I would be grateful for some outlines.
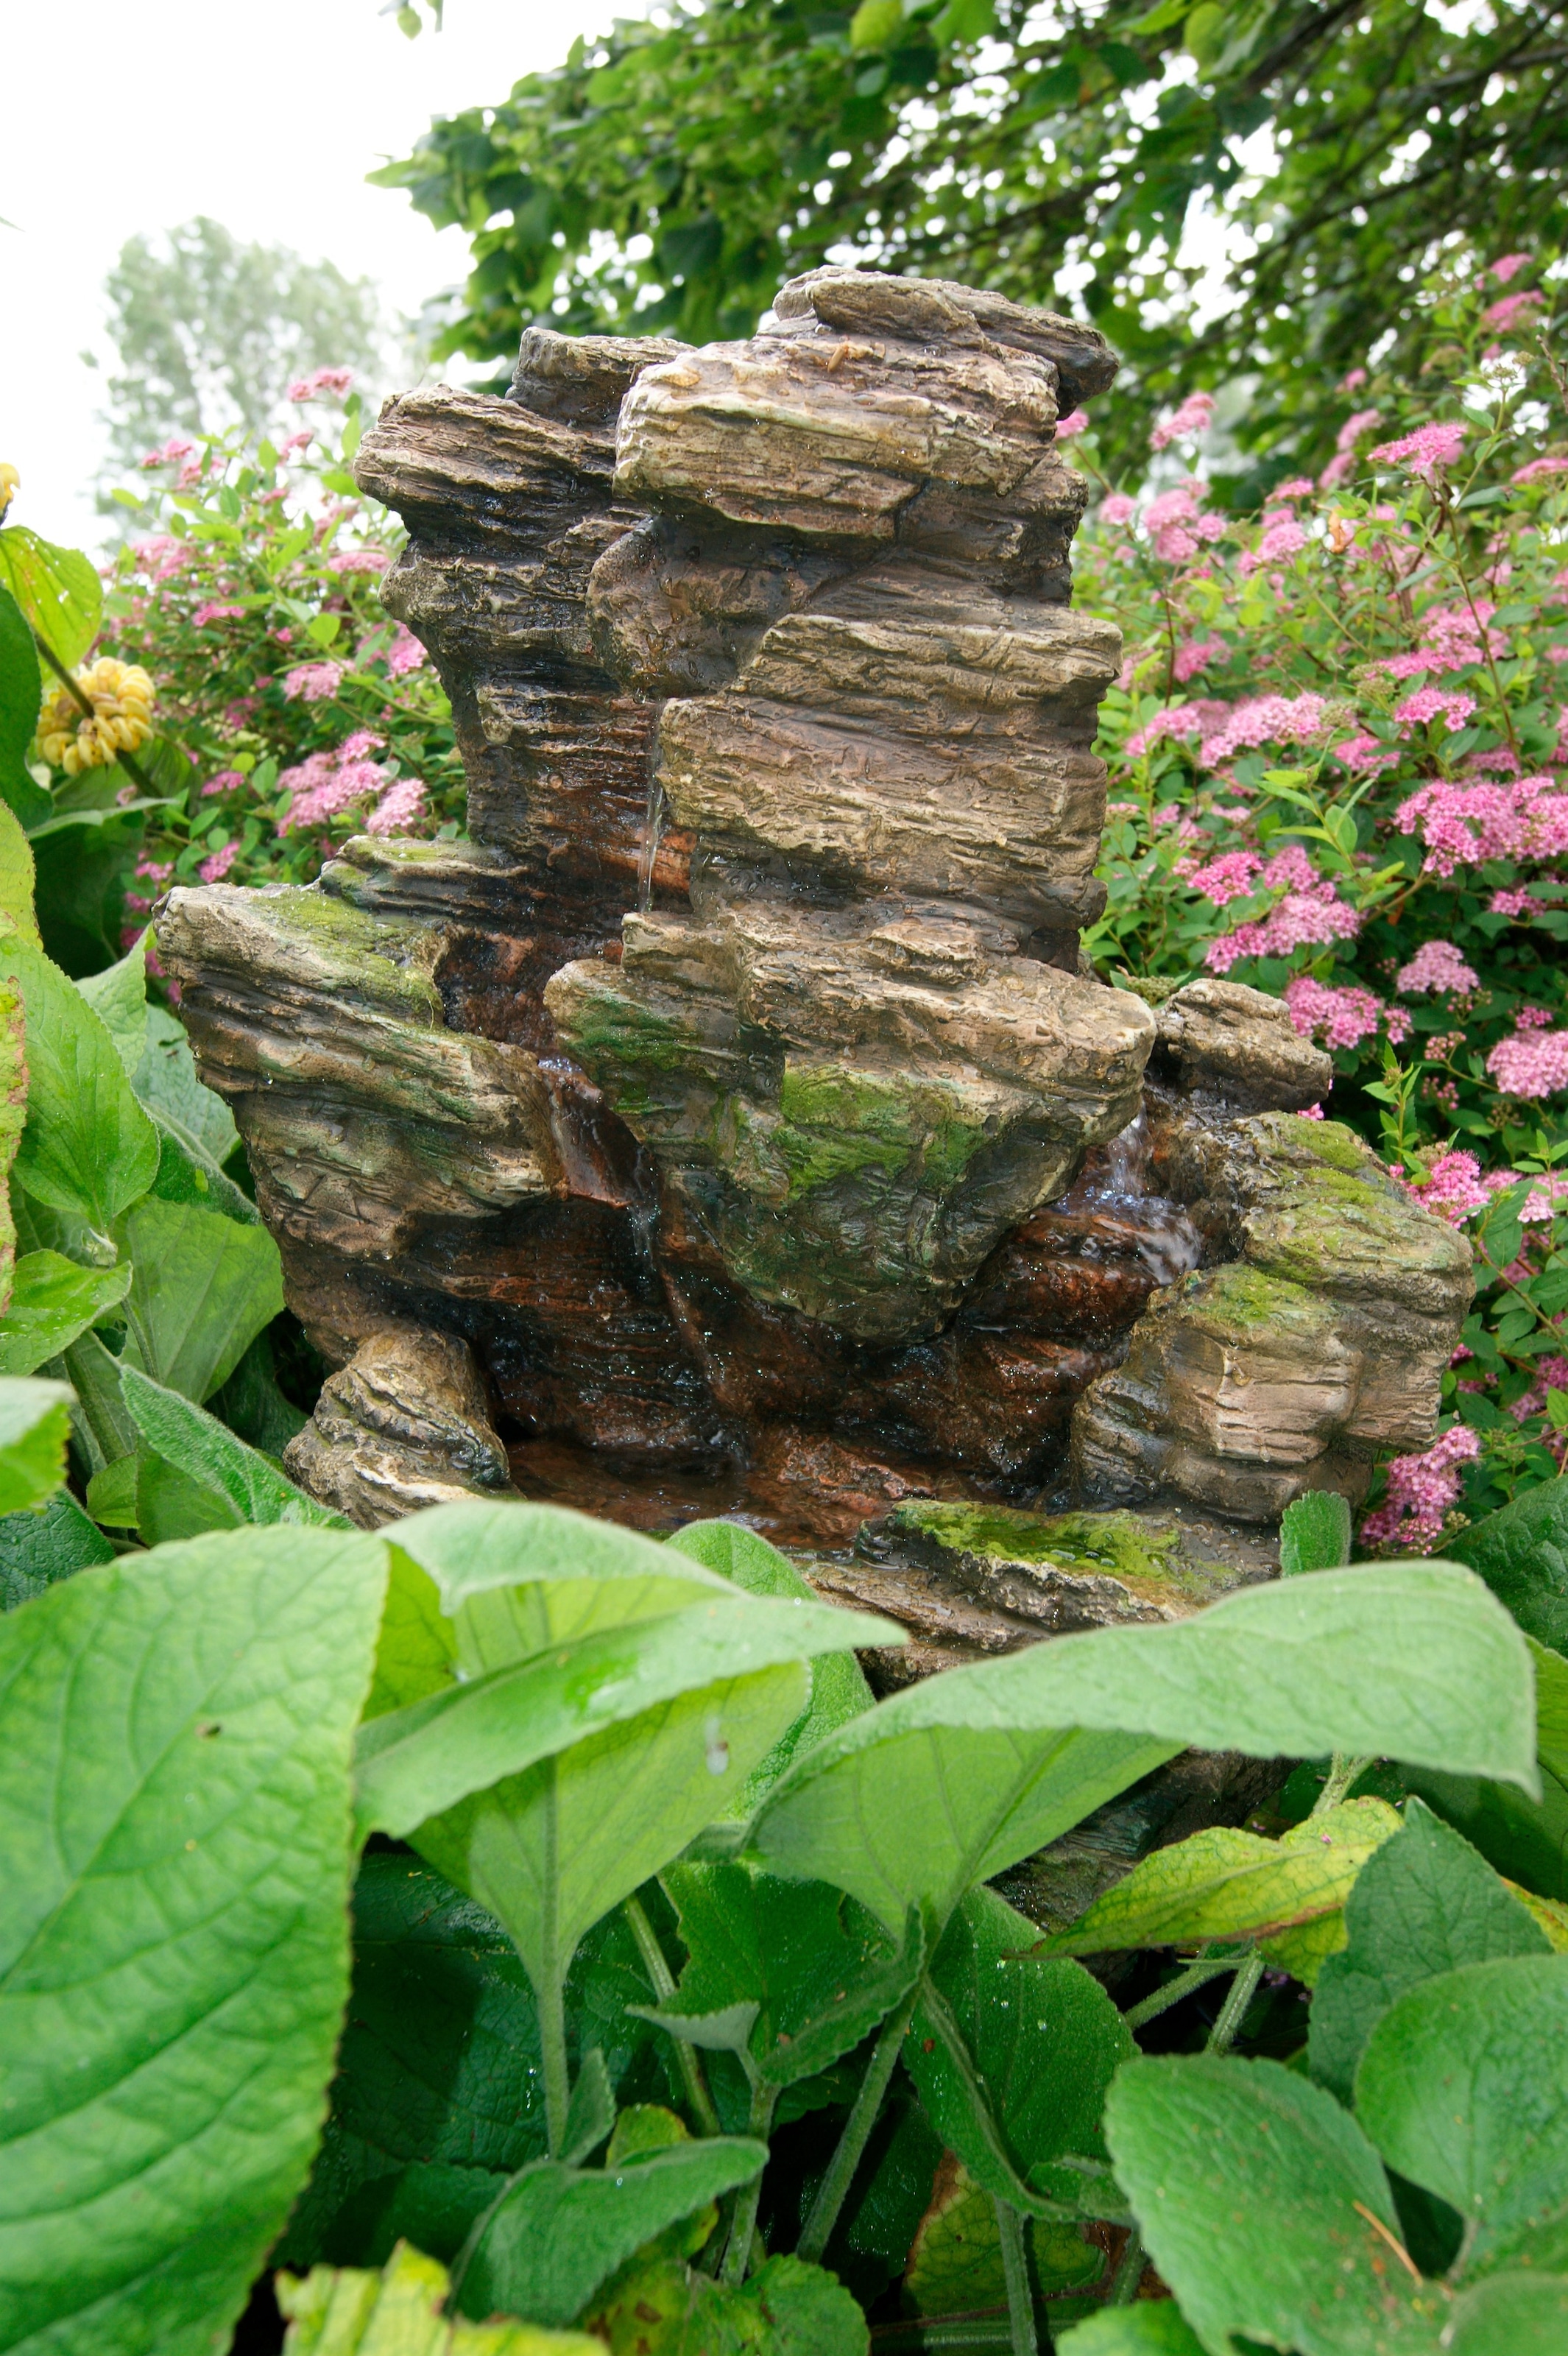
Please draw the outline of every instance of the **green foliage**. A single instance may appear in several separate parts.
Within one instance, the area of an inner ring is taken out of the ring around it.
[[[1368,284],[1389,290],[1375,322],[1419,356],[1424,326],[1410,284],[1438,238],[1483,239],[1493,252],[1561,236],[1562,159],[1547,128],[1563,103],[1560,12],[1551,0],[1511,0],[1462,31],[1389,0],[1357,17],[1313,0],[1255,0],[1222,15],[1125,0],[1041,13],[1019,0],[869,0],[831,7],[795,0],[691,0],[573,45],[567,60],[432,126],[411,155],[372,177],[471,239],[474,269],[442,348],[509,361],[523,324],[705,339],[748,335],[784,280],[832,256],[1049,302],[1065,268],[1085,310],[1135,364],[1136,387],[1119,402],[1118,434],[1190,383],[1253,379],[1245,437],[1320,465],[1333,442],[1329,386],[1366,354]],[[1207,201],[1245,237],[1231,304],[1194,332],[1195,271],[1175,263],[1189,212]],[[1241,143],[1273,129],[1272,168],[1252,175]]]
[[[0,969],[20,987],[25,1009],[28,1076],[28,1116],[12,1173],[14,1183],[46,1206],[83,1223],[105,1248],[116,1217],[149,1188],[157,1169],[157,1134],[132,1091],[110,1033],[79,991],[47,957],[14,937],[0,943]]]
[[[1280,1537],[1280,1569],[1285,1576],[1342,1567],[1350,1560],[1352,1528],[1349,1502],[1334,1491],[1312,1491],[1290,1502],[1282,1516]]]
[[[0,1516],[8,1517],[42,1504],[60,1483],[69,1420],[69,1393],[63,1385],[48,1381],[7,1379],[0,1382]]]
[[[279,2277],[279,2308],[290,2320],[289,2356],[598,2356],[603,2343],[579,2332],[557,2332],[513,2320],[478,2327],[444,2316],[450,2286],[444,2266],[401,2244],[379,2275],[357,2269],[314,2268],[304,2280]]]
[[[54,1251],[44,1249],[25,1255],[15,1266],[9,1304],[0,1319],[0,1376],[26,1375],[57,1355],[123,1300],[131,1283],[132,1269],[123,1264],[103,1268],[85,1268]]]

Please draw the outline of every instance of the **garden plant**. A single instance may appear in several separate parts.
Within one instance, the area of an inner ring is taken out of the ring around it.
[[[873,1697],[855,1659],[902,1632],[821,1603],[789,1560],[737,1524],[696,1523],[665,1543],[553,1507],[475,1500],[360,1533],[295,1487],[279,1463],[311,1388],[228,1110],[200,1082],[146,927],[171,878],[304,879],[352,828],[457,831],[462,791],[441,691],[375,596],[397,537],[351,488],[355,397],[335,376],[301,389],[315,447],[163,449],[134,498],[147,530],[99,574],[8,519],[0,535],[0,1046],[10,1208],[0,1361],[0,1751],[9,1901],[0,1926],[0,2348],[156,2356],[288,2344],[299,2354],[843,2356],[876,2349],[1542,2356],[1568,2345],[1568,1193],[1564,730],[1568,424],[1549,340],[1558,280],[1512,255],[1453,264],[1425,289],[1424,371],[1345,385],[1339,451],[1313,477],[1278,477],[1260,515],[1221,508],[1193,458],[1209,405],[1190,399],[1156,428],[1148,484],[1102,473],[1092,425],[1069,436],[1099,500],[1076,594],[1124,626],[1127,665],[1107,711],[1109,906],[1086,945],[1105,978],[1154,997],[1204,969],[1274,990],[1337,1058],[1333,1101],[1476,1246],[1481,1286],[1433,1451],[1392,1463],[1358,1533],[1338,1498],[1298,1500],[1282,1530],[1282,1575],[1179,1622],[1075,1634]],[[1047,1933],[993,1885],[1192,1747],[1278,1762],[1273,1794],[1249,1822],[1173,1841]]]

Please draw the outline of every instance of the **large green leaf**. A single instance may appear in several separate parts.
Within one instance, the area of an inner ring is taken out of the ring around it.
[[[1106,2168],[1101,2120],[1106,2091],[1117,2068],[1136,2051],[1116,2006],[1081,1965],[1029,1955],[1035,1927],[990,1890],[971,1890],[953,1916],[917,2004],[905,2061],[934,2129],[980,2187],[1020,2211],[1060,2214],[1064,2204],[1092,2216],[1125,2213]]]
[[[277,2287],[279,2308],[291,2323],[286,2342],[290,2356],[603,2356],[603,2342],[578,2332],[560,2332],[510,2319],[478,2326],[445,2318],[450,2284],[444,2266],[404,2243],[393,2253],[380,2273],[318,2266],[302,2280],[280,2276]]]
[[[125,1303],[127,1338],[123,1361],[198,1403],[224,1382],[251,1343],[283,1307],[281,1261],[276,1244],[263,1226],[242,1225],[199,1207],[147,1197],[124,1215],[120,1233],[135,1274]]]
[[[48,1249],[26,1254],[15,1265],[11,1300],[0,1322],[0,1375],[26,1375],[59,1355],[124,1298],[133,1279],[131,1267],[123,1262],[105,1268],[87,1268]]]
[[[1528,1633],[1561,1653],[1568,1653],[1568,1476],[1523,1490],[1511,1503],[1461,1532],[1453,1546],[1454,1558],[1476,1569]]]
[[[1499,2273],[1473,2286],[1456,2302],[1445,2343],[1446,2356],[1560,2356],[1568,2344],[1568,2276],[1517,2272]]]
[[[1568,1660],[1532,1638],[1527,1638],[1536,1675],[1536,1743],[1541,1787],[1539,1798],[1531,1798],[1513,1787],[1485,1779],[1450,1775],[1428,1770],[1406,1771],[1405,1781],[1445,1820],[1459,1829],[1499,1872],[1547,1898],[1568,1901]]]
[[[1471,2274],[1526,2257],[1542,2267],[1568,2265],[1568,1955],[1518,1955],[1469,1965],[1422,1982],[1396,1999],[1371,2031],[1355,2080],[1356,2115],[1392,2168],[1448,2202],[1468,2226],[1464,2264]]]
[[[34,903],[36,881],[34,857],[25,832],[7,798],[0,798],[0,918],[8,926],[14,926],[19,937],[29,946],[37,948],[39,942]],[[0,761],[0,776],[5,766]]]
[[[37,655],[25,617],[7,586],[0,586],[0,798],[24,828],[51,812],[50,798],[38,787],[27,766],[27,755],[37,728],[43,693]]]
[[[767,2259],[740,2289],[717,2282],[667,2256],[641,2260],[610,2281],[586,2319],[614,2356],[866,2356],[870,2343],[865,2316],[849,2293],[826,2269],[786,2255]]]
[[[1060,2356],[1205,2356],[1204,2350],[1173,2302],[1160,2301],[1107,2309],[1058,2336],[1054,2343]]]
[[[102,605],[102,584],[91,560],[80,551],[62,548],[47,541],[25,526],[13,525],[0,530],[0,583],[7,587],[25,617],[62,665],[74,666],[86,653],[97,631]]]
[[[372,1539],[292,1530],[212,1537],[79,1574],[0,1622],[0,1809],[8,1826],[6,1905],[0,1924],[0,2049],[6,2056],[0,2148],[0,2299],[9,2346],[80,2356],[208,2356],[219,2346],[304,2174],[317,2133],[347,1985],[350,1736],[368,1677],[384,1580],[384,1549]]]
[[[827,2068],[861,2041],[912,1987],[925,1954],[917,1914],[901,1946],[890,1939],[880,1923],[831,1885],[782,1880],[742,1862],[677,1864],[664,1877],[688,1956],[675,1997],[651,2016],[665,2026],[749,2005],[752,2017],[745,2043],[758,2078],[765,2085],[781,2089]]]
[[[225,1100],[199,1080],[187,1033],[176,1018],[159,1006],[148,1008],[144,1050],[133,1073],[133,1084],[142,1104],[200,1161],[221,1168],[238,1144],[238,1132]]]
[[[401,2234],[443,2262],[455,2257],[472,2227],[518,2168],[546,2153],[546,2134],[536,2001],[516,1951],[496,1921],[408,1852],[365,1855],[355,1889],[353,1982],[325,2136],[307,2190],[296,2205],[278,2259],[283,2264],[381,2265]],[[575,2053],[592,2048],[603,2052],[611,2084],[624,2098],[659,2084],[656,2031],[625,2010],[653,1995],[624,1919],[618,1912],[585,1938],[567,1984],[565,2014]]]
[[[669,2146],[603,2170],[582,2170],[548,2160],[532,2163],[514,2178],[454,2270],[460,2311],[477,2318],[497,2312],[523,2312],[550,2326],[569,2323],[581,2313],[610,2275],[647,2242],[679,2220],[755,2177],[767,2161],[767,2145],[749,2138],[716,2137]]]
[[[1361,1872],[1345,1907],[1346,1948],[1325,1963],[1317,1984],[1309,2017],[1307,2057],[1313,2076],[1346,2104],[1350,2101],[1357,2065],[1373,2027],[1392,2002],[1412,1986],[1467,1964],[1550,1951],[1545,1933],[1471,1846],[1413,1797],[1408,1804],[1403,1829],[1379,1849]]]
[[[140,1447],[138,1430],[123,1399],[120,1361],[109,1351],[98,1334],[91,1331],[84,1333],[63,1353],[62,1363],[76,1396],[72,1420],[78,1442],[96,1471],[123,1456],[135,1456]]]
[[[1445,2306],[1436,2290],[1415,2280],[1393,2254],[1400,2230],[1384,2171],[1366,2135],[1328,2094],[1274,2062],[1197,2056],[1140,2059],[1120,2072],[1108,2096],[1104,2125],[1118,2179],[1130,2198],[1154,2262],[1205,2348],[1221,2356],[1235,2334],[1302,2356],[1435,2356]]]
[[[1534,1788],[1530,1654],[1520,1633],[1477,1580],[1450,1564],[1369,1565],[1243,1590],[1177,1625],[1108,1629],[1058,1640],[909,1687],[830,1734],[793,1765],[765,1803],[750,1837],[754,1853],[776,1870],[834,1879],[895,1927],[914,1901],[940,1926],[970,1882],[999,1873],[1184,1747],[1314,1756],[1336,1750],[1430,1761],[1487,1760],[1485,1772]]]
[[[13,1181],[47,1205],[81,1219],[104,1237],[117,1216],[146,1192],[157,1170],[157,1133],[133,1094],[109,1033],[72,982],[45,956],[13,938],[0,941],[0,969],[19,985],[26,1007],[28,1077],[27,1119],[14,1168]]]
[[[63,1483],[71,1394],[64,1384],[33,1378],[0,1377],[0,1515],[5,1516],[40,1505]]]
[[[197,1535],[205,1530],[288,1522],[347,1530],[351,1525],[286,1479],[263,1455],[250,1448],[213,1417],[178,1393],[155,1382],[133,1365],[121,1363],[119,1394],[143,1441],[136,1483],[139,1525],[149,1544]]]
[[[79,1570],[113,1559],[114,1548],[64,1487],[57,1489],[42,1506],[0,1516],[0,1612],[12,1610]]]
[[[1363,1867],[1380,1846],[1400,1831],[1401,1819],[1386,1802],[1360,1797],[1307,1820],[1272,1841],[1233,1827],[1210,1827],[1152,1853],[1093,1902],[1078,1922],[1040,1943],[1040,1953],[1071,1955],[1143,1946],[1261,1936],[1270,1954],[1311,1984],[1317,1976],[1316,1944],[1341,1941],[1339,1915]]]
[[[1310,1491],[1290,1502],[1282,1516],[1280,1537],[1280,1569],[1284,1577],[1342,1567],[1349,1561],[1352,1528],[1349,1504],[1337,1491]]]
[[[145,983],[149,927],[141,932],[122,959],[79,981],[77,987],[107,1028],[127,1077],[133,1079],[145,1053],[148,1034],[148,1012]]]

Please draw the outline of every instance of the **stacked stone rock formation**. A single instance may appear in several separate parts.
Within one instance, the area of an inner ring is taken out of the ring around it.
[[[1109,387],[1115,362],[1092,330],[958,287],[828,270],[790,285],[757,337],[704,350],[528,331],[508,400],[439,390],[390,402],[357,459],[361,482],[405,517],[411,536],[384,594],[429,646],[449,691],[470,786],[468,842],[351,842],[309,890],[176,890],[158,923],[206,1076],[231,1101],[284,1262],[289,1301],[341,1374],[293,1460],[300,1475],[368,1521],[447,1487],[504,1484],[494,1416],[525,1492],[562,1441],[633,1466],[747,1467],[754,1508],[825,1538],[920,1488],[1037,1491],[1062,1474],[1069,1418],[1085,1490],[1130,1504],[1174,1494],[1259,1520],[1304,1485],[1359,1486],[1379,1446],[1421,1444],[1469,1284],[1464,1244],[1418,1210],[1346,1131],[1291,1116],[1325,1094],[1332,1071],[1272,999],[1200,980],[1152,1005],[1080,969],[1079,928],[1094,916],[1104,773],[1089,748],[1120,645],[1112,625],[1070,610],[1068,554],[1084,489],[1052,447],[1056,413]]]

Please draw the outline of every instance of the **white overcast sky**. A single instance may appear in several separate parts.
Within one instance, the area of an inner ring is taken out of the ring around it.
[[[101,381],[77,355],[103,338],[101,284],[124,240],[207,213],[244,239],[279,242],[379,284],[389,313],[408,313],[464,275],[466,245],[458,230],[438,234],[400,192],[367,187],[364,174],[407,150],[434,114],[502,98],[518,74],[562,61],[573,37],[639,11],[638,0],[448,0],[446,30],[409,42],[371,0],[59,0],[5,11],[5,94],[0,157],[0,452],[24,477],[12,519],[69,543],[96,545],[103,528],[92,509],[92,479],[101,455]]]

